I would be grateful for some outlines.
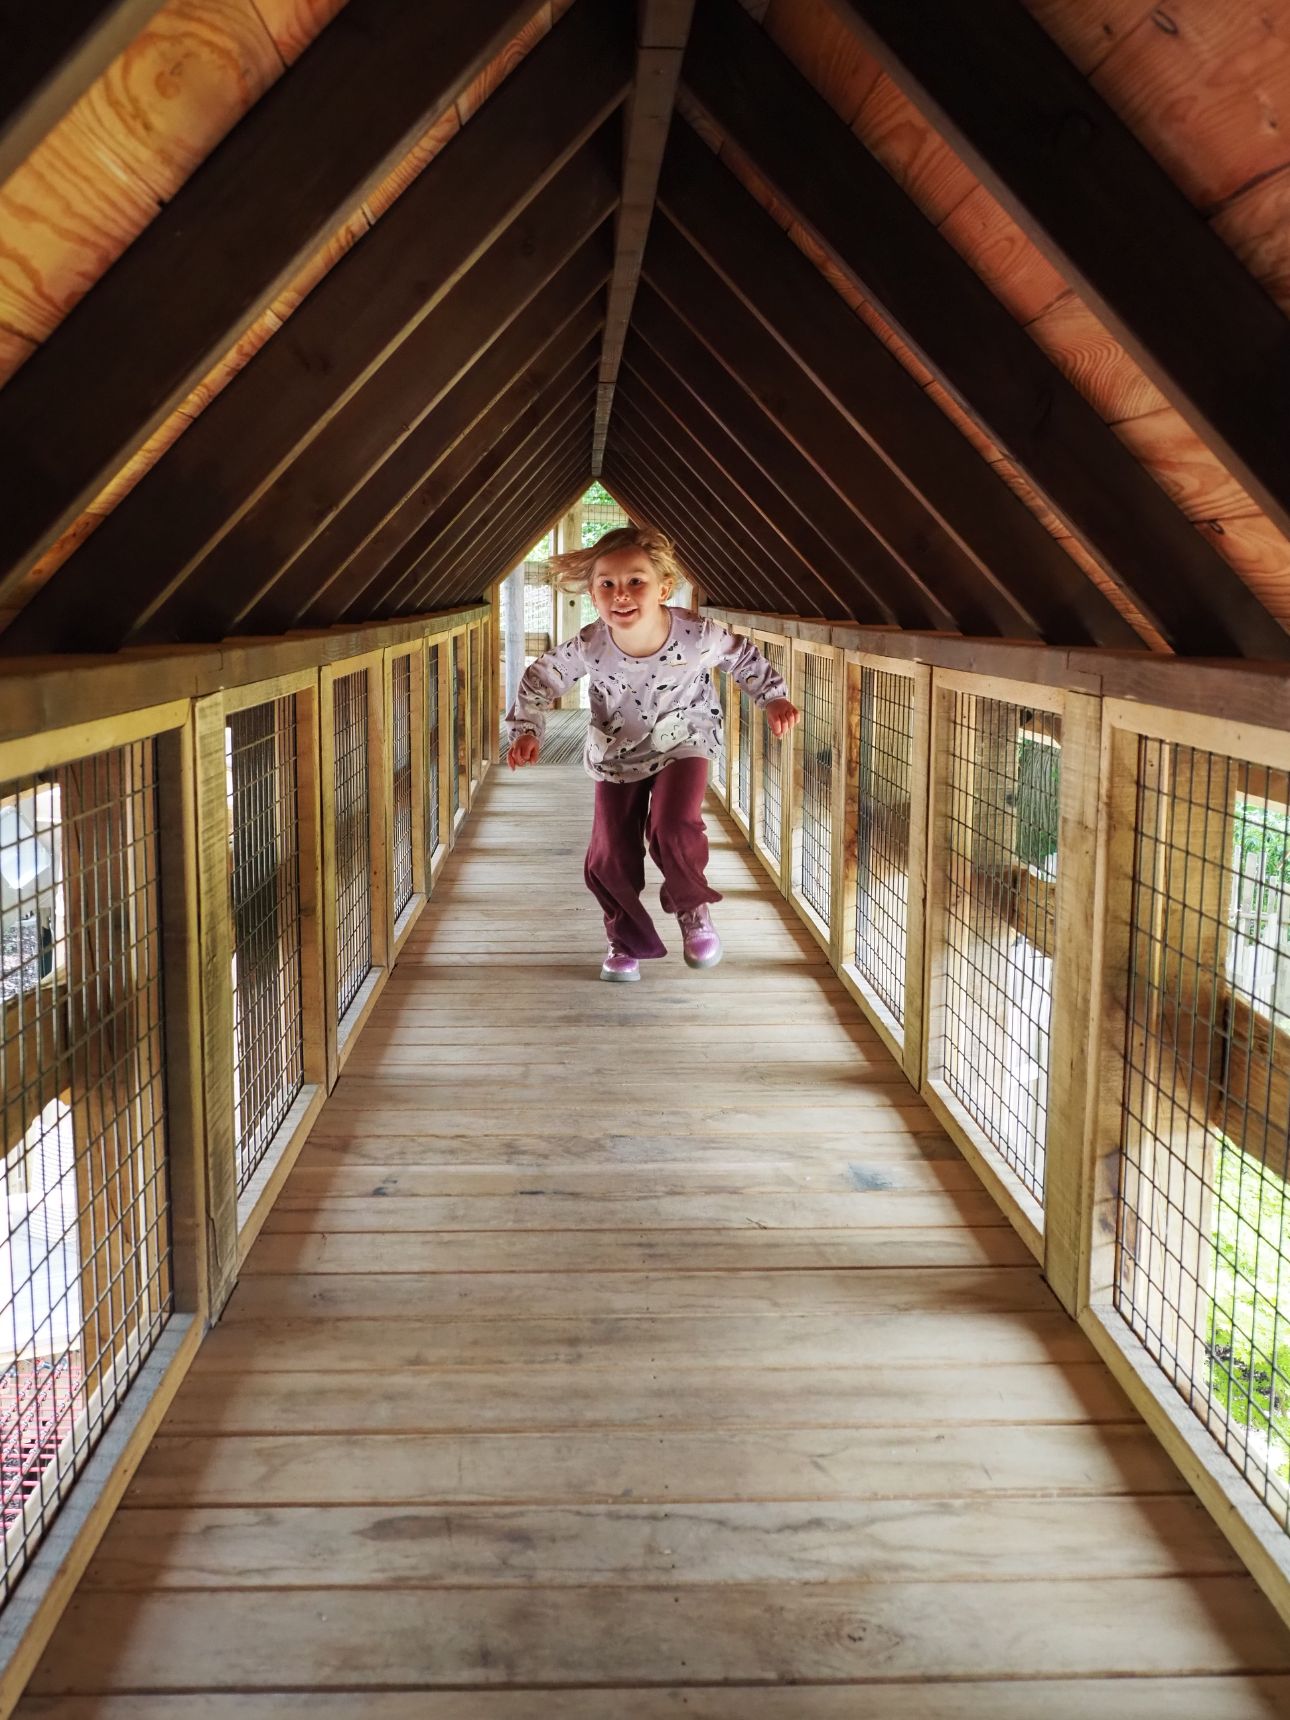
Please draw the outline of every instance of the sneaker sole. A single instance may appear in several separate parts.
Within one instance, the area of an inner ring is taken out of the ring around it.
[[[724,953],[722,949],[718,949],[714,955],[706,958],[693,958],[687,954],[684,958],[686,964],[689,968],[697,970],[713,968],[721,962]]]
[[[638,983],[641,977],[639,970],[635,972],[625,973],[606,971],[603,967],[598,978],[609,983]]]

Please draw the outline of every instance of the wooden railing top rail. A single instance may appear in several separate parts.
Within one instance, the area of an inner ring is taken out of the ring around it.
[[[740,631],[756,629],[823,646],[832,646],[946,669],[1122,699],[1273,728],[1290,728],[1290,672],[1285,664],[1172,657],[1156,653],[1048,646],[1022,641],[967,639],[960,636],[811,620],[705,605],[702,612]]]
[[[132,649],[108,656],[54,656],[10,661],[0,666],[0,741],[89,722],[171,700],[202,697],[234,687],[325,665],[448,632],[489,615],[488,604],[474,604],[456,609],[397,621],[268,639],[235,640],[212,646]]]

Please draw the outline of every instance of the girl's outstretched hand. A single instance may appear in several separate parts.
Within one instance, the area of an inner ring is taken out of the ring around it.
[[[800,721],[801,712],[787,699],[777,699],[769,702],[765,708],[771,732],[775,737],[781,737]]]
[[[508,767],[512,770],[536,763],[539,755],[539,742],[536,736],[529,734],[519,735],[511,744],[507,756]]]

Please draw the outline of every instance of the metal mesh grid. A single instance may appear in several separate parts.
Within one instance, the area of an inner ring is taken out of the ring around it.
[[[808,654],[803,657],[801,742],[802,776],[801,820],[797,886],[802,896],[826,926],[830,923],[832,870],[832,800],[835,733],[835,667],[833,659]]]
[[[1114,1300],[1124,1319],[1282,1527],[1290,1531],[1290,1101],[1290,1028],[1282,1004],[1290,907],[1290,781],[1232,758],[1143,738],[1139,739],[1124,1092]]]
[[[4,1530],[4,1598],[8,1597],[173,1311],[165,1116],[155,742],[146,740],[77,761],[47,776],[0,789],[0,990],[4,1008],[3,1075],[5,1235],[0,1265],[0,1509]]]
[[[751,807],[752,764],[752,730],[754,706],[750,696],[741,689],[738,693],[739,709],[739,725],[735,783],[735,800],[737,809],[747,818]]]
[[[296,703],[293,695],[229,715],[226,730],[231,857],[230,902],[233,947],[234,1119],[238,1191],[246,1189],[304,1081]]]
[[[426,846],[427,864],[437,851],[440,844],[440,750],[442,742],[439,703],[439,644],[433,644],[428,647],[426,679],[427,740],[426,763]]]
[[[914,695],[914,684],[911,678],[863,667],[860,674],[855,963],[899,1024],[904,1020]]]
[[[337,905],[337,955],[338,1019],[343,1019],[372,967],[371,852],[367,670],[360,670],[336,679],[334,686],[334,814]]]
[[[461,807],[461,739],[460,636],[454,636],[450,642],[450,695],[451,717],[450,740],[451,745],[450,764],[450,785],[451,807],[454,819]]]
[[[948,1086],[1037,1201],[1043,1194],[1060,781],[1060,719],[1053,714],[969,694],[951,693],[950,785],[946,834],[944,1075]]]
[[[412,664],[410,653],[393,658],[391,665],[391,777],[393,914],[396,922],[413,898]]]
[[[783,804],[784,740],[772,734],[768,713],[763,709],[761,713],[762,765],[760,815],[760,842],[771,858],[778,860],[781,855]],[[763,642],[761,648],[764,656],[786,682],[788,673],[787,648],[783,643]]]

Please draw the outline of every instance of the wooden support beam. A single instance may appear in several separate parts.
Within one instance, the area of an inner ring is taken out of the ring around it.
[[[432,567],[428,561],[416,575],[420,589],[416,602],[421,613],[441,606],[450,590],[485,588],[498,551],[497,546],[534,507],[544,508],[552,494],[562,492],[566,478],[586,457],[590,426],[589,403],[585,423],[569,426],[562,435],[557,432],[540,455],[504,494],[498,495],[494,511],[482,521],[475,539],[462,545],[456,554],[438,560]]]
[[[757,603],[770,608],[788,601],[799,614],[797,590],[772,558],[757,553],[756,539],[731,517],[724,503],[699,487],[693,474],[679,470],[656,431],[641,416],[634,416],[631,423],[616,423],[613,446],[633,463],[639,483],[648,486],[647,493],[661,503],[663,528],[672,531],[671,521],[684,521],[692,537],[704,544],[718,565],[724,565],[742,588],[758,594]]]
[[[710,419],[747,456],[796,513],[802,533],[811,533],[850,569],[863,569],[872,555],[886,563],[891,559],[847,500],[793,444],[773,418],[736,381],[692,331],[646,281],[638,292],[632,332],[666,368],[674,396],[686,395],[703,422]],[[693,430],[702,442],[707,431]]]
[[[590,441],[590,417],[572,455],[531,487],[479,548],[477,555],[445,582],[445,589],[485,588],[498,572],[513,564],[532,545],[586,488]]]
[[[495,250],[530,215],[535,199],[555,197],[554,183],[621,93],[629,57],[621,34],[585,15],[576,29],[571,15],[531,56],[298,309],[285,336],[269,341],[61,571],[55,588],[39,593],[6,633],[3,651],[106,648],[147,627],[151,636],[180,636],[183,622],[227,625],[262,595],[305,533],[285,531],[263,545],[263,519],[301,463],[325,457],[318,443],[339,419],[349,426],[367,402],[382,399],[393,374],[409,375],[432,335],[425,326],[437,316],[453,320],[480,290],[478,270],[496,266]],[[606,86],[572,98],[558,124],[553,119],[549,78],[586,77],[603,53],[607,63]],[[326,486],[304,509],[314,532],[329,521],[343,495]],[[94,597],[109,579],[115,595],[112,616],[102,615]],[[213,598],[209,617],[183,588],[188,584]],[[235,571],[226,586],[220,557],[226,551]],[[149,627],[170,600],[168,620]],[[546,219],[558,213],[548,199]]]
[[[690,392],[686,375],[669,364],[635,335],[627,348],[627,364],[663,408],[711,455],[715,463],[766,523],[766,529],[782,540],[795,556],[801,557],[856,620],[864,613],[873,623],[892,622],[895,617],[866,581],[863,552],[868,534],[856,520],[851,554],[840,553],[818,529],[812,516],[795,506],[769,472],[747,455],[739,438],[728,431],[718,417]],[[770,442],[778,441],[790,463],[796,454],[760,414],[746,409],[736,417],[738,422],[760,420]],[[836,494],[823,485],[825,495],[841,506]],[[812,468],[806,467],[812,477],[819,478]],[[722,381],[729,382],[717,365]]]
[[[694,250],[666,218],[657,224],[646,260],[646,279],[752,397],[748,410],[760,407],[860,516],[871,535],[862,566],[889,619],[909,627],[946,626],[971,634],[1032,633],[1013,605],[1008,604],[888,466]]]
[[[452,588],[451,572],[473,560],[476,545],[486,541],[520,496],[526,496],[535,484],[548,478],[554,463],[563,459],[582,438],[594,404],[594,387],[580,383],[564,410],[533,429],[512,448],[503,470],[468,478],[462,489],[462,502],[452,526],[404,574],[373,612],[380,617],[421,611],[437,601],[440,592]]]
[[[601,324],[601,307],[585,302],[602,286],[607,266],[596,247],[584,247],[566,264],[304,551],[244,619],[245,630],[275,631],[296,625],[315,597],[330,589],[333,581],[348,586],[347,602],[434,506],[439,473],[458,447],[500,400],[508,400],[515,414],[543,391],[550,379]]]
[[[673,128],[660,185],[660,205],[693,246],[858,433],[897,474],[1006,598],[1014,632],[1037,632],[1049,642],[1135,647],[1141,643],[1135,631],[1020,499],[992,470],[888,348],[855,314],[778,225],[686,125]]]
[[[162,0],[64,0],[57,8],[16,7],[6,12],[4,54],[0,61],[0,183],[6,181],[73,105],[158,11]]]
[[[1290,530],[1290,327],[1284,314],[1106,102],[1018,0],[833,0],[839,12],[888,72],[1124,346],[1211,450],[1284,532]]]
[[[200,563],[197,569],[134,633],[142,643],[222,638],[251,600],[266,590],[503,332],[530,301],[611,214],[617,189],[603,158],[602,139],[593,139],[510,225],[468,273],[310,445]]]
[[[615,425],[613,447],[634,462],[640,480],[648,479],[650,495],[663,498],[666,511],[660,523],[670,531],[670,519],[684,519],[692,536],[706,546],[719,565],[725,565],[740,586],[758,594],[757,602],[770,609],[797,604],[798,592],[774,557],[764,553],[757,536],[732,517],[724,502],[698,486],[694,473],[681,469],[681,463],[643,415],[634,414],[629,421],[625,412]]]
[[[721,571],[724,582],[732,588],[758,594],[755,604],[770,611],[783,606],[782,586],[776,583],[777,570],[772,571],[764,559],[751,560],[744,547],[719,530],[717,506],[696,503],[694,496],[680,487],[674,473],[640,445],[633,426],[617,423],[611,448],[656,514],[655,522],[674,537],[687,537],[711,566]]]
[[[655,203],[659,172],[668,135],[694,0],[639,0],[635,80],[629,102],[624,143],[622,194],[617,221],[615,258],[602,351],[593,436],[592,474],[600,472],[624,340],[630,319]]]
[[[532,0],[457,0],[445,6],[407,6],[404,0],[352,0],[284,76],[252,108],[0,394],[0,467],[6,474],[6,505],[0,523],[0,600],[18,590],[26,572],[420,136],[525,22]],[[123,558],[112,563],[118,578],[128,565]]]
[[[732,0],[699,0],[683,77],[691,93],[820,242],[850,281],[871,300],[1004,451],[1175,650],[1187,654],[1223,654],[1283,658],[1290,654],[1290,638],[1228,564],[1213,551],[1155,481],[845,125]]]
[[[806,607],[831,618],[867,619],[878,623],[893,619],[858,576],[842,566],[837,584],[827,581],[817,561],[806,552],[817,544],[802,544],[806,529],[796,533],[785,509],[776,503],[771,489],[715,425],[695,425],[653,355],[637,347],[625,366],[633,378],[632,396],[637,406],[681,456],[688,468],[756,534],[765,554],[772,555],[794,582]],[[695,431],[707,429],[702,437]]]
[[[392,604],[396,614],[403,599],[411,599],[410,574],[428,558],[447,551],[473,527],[468,511],[490,482],[502,485],[518,472],[527,453],[531,454],[553,431],[567,421],[568,413],[581,407],[584,380],[595,367],[597,352],[594,334],[553,379],[541,397],[516,416],[500,408],[486,415],[475,431],[461,442],[453,459],[439,469],[440,506],[371,572],[364,588],[350,596],[334,587],[306,612],[305,625],[329,625],[343,618],[352,621]]]

